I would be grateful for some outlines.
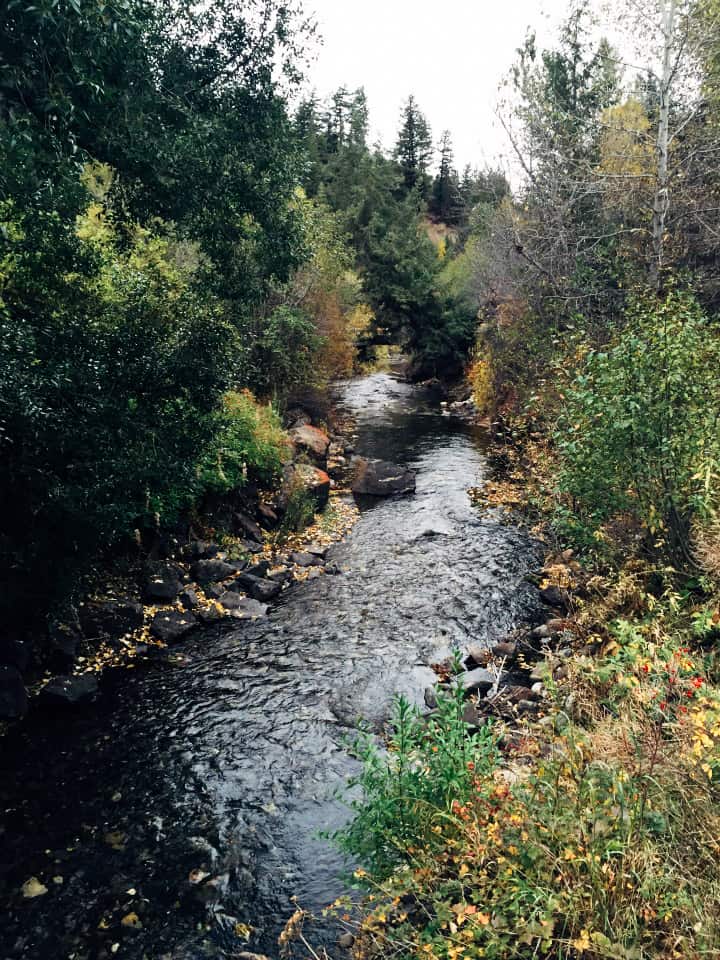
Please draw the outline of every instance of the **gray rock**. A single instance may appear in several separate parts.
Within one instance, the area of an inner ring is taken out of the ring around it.
[[[189,611],[181,612],[173,610],[157,612],[151,624],[151,633],[159,639],[166,643],[176,642],[182,639],[197,626],[197,618]]]
[[[298,566],[305,568],[315,566],[322,566],[323,563],[322,558],[310,552],[294,552],[290,554],[290,560]]]
[[[231,616],[236,619],[258,619],[267,615],[268,605],[251,598],[245,597],[239,599],[238,603],[230,613]]]
[[[92,700],[98,692],[98,682],[95,676],[90,674],[85,674],[77,676],[59,676],[52,679],[42,688],[39,695],[40,701],[46,705],[56,707],[71,707]]]
[[[282,585],[274,581],[245,574],[241,574],[236,580],[247,592],[253,599],[265,602],[272,600],[281,592]]]
[[[211,559],[215,557],[220,550],[219,546],[215,543],[197,540],[184,545],[181,551],[183,557],[187,560],[193,562],[204,559]]]
[[[200,584],[216,582],[227,579],[237,573],[243,566],[236,564],[231,564],[219,559],[204,559],[194,563],[191,568],[191,572],[194,579]]]
[[[263,543],[263,533],[259,525],[243,512],[238,512],[234,514],[233,519],[236,531],[242,534],[250,539],[259,543]]]
[[[437,707],[437,694],[435,686],[429,686],[425,688],[424,695],[424,701],[427,707],[431,710],[435,710]]]
[[[566,589],[553,585],[540,589],[540,597],[543,602],[549,606],[555,608],[562,610],[567,610],[570,603],[569,593]]]
[[[416,473],[408,468],[385,461],[360,459],[357,465],[355,476],[352,483],[352,490],[355,495],[381,497],[414,493],[416,488]]]
[[[0,669],[0,720],[13,720],[21,718],[27,713],[28,705],[27,693],[20,673],[14,666],[2,665]]]
[[[517,644],[512,642],[501,642],[494,645],[492,649],[492,653],[495,657],[513,659],[517,653]]]
[[[460,674],[458,679],[461,683],[466,694],[478,692],[485,693],[495,684],[495,676],[485,668],[479,667],[477,669]]]
[[[183,571],[173,563],[165,563],[153,566],[148,572],[143,588],[143,598],[150,603],[171,603],[175,601],[182,587],[181,583]]]
[[[104,601],[90,601],[80,608],[80,620],[84,634],[89,639],[118,639],[142,626],[144,622],[144,613],[143,606],[139,603],[127,600],[108,600]]]
[[[199,600],[197,593],[192,587],[187,587],[181,591],[178,598],[184,608],[188,610],[197,607]]]

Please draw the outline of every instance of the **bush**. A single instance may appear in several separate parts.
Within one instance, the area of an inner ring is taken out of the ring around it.
[[[0,442],[2,449],[0,492],[5,507],[2,564],[12,572],[4,601],[20,610],[24,599],[36,600],[39,613],[47,596],[68,588],[63,577],[136,529],[172,519],[196,496],[198,458],[213,432],[215,407],[231,373],[236,337],[217,301],[194,291],[190,275],[175,264],[171,235],[158,225],[154,233],[126,223],[119,231],[100,205],[94,202],[75,219],[5,205],[0,297]]]
[[[283,464],[290,452],[288,437],[283,428],[278,414],[272,406],[258,403],[249,391],[236,392],[230,391],[222,398],[221,412],[216,417],[214,435],[200,465],[200,489],[202,493],[209,492],[221,494],[236,490],[244,486],[248,478],[269,486],[280,477]]]
[[[356,815],[350,825],[336,834],[335,838],[343,850],[361,861],[375,879],[386,878],[398,864],[411,861],[418,848],[430,852],[442,844],[445,826],[454,819],[453,807],[466,801],[482,784],[496,763],[497,751],[495,738],[490,727],[483,727],[476,737],[469,738],[463,716],[465,708],[464,693],[459,683],[448,694],[439,694],[436,714],[426,723],[404,697],[397,697],[387,755],[380,752],[372,735],[365,734],[355,743],[355,752],[363,764],[363,770],[350,786],[360,786],[361,796],[350,804]]]
[[[588,351],[582,370],[568,391],[555,436],[562,462],[559,488],[571,510],[570,525],[576,532],[595,531],[615,515],[624,514],[641,524],[651,534],[676,549],[686,550],[690,523],[693,515],[707,515],[714,505],[720,450],[718,422],[720,394],[720,342],[692,295],[674,290],[662,300],[640,299],[632,305],[605,349]]]

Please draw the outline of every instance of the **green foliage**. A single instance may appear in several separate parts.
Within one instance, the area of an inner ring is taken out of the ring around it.
[[[720,344],[692,295],[674,290],[661,300],[641,299],[635,302],[605,348],[589,352],[566,397],[566,405],[556,430],[556,441],[563,462],[559,488],[569,499],[575,518],[592,532],[616,514],[627,514],[643,525],[652,534],[669,540],[671,547],[682,548],[687,542],[688,525],[693,515],[705,514],[713,508],[714,486],[720,455],[718,417]]]
[[[289,442],[278,415],[272,406],[259,404],[248,391],[238,392],[231,391],[223,397],[221,410],[217,417],[218,422],[200,465],[200,491],[223,494],[239,489],[250,479],[270,487],[281,475],[283,463],[289,457]]]
[[[261,321],[260,328],[249,362],[250,381],[262,396],[283,397],[296,386],[314,383],[316,374],[314,367],[317,352],[322,344],[315,325],[303,310],[287,306],[279,306],[266,318]]]
[[[375,879],[382,879],[400,864],[412,860],[419,847],[429,851],[441,844],[442,826],[453,817],[451,805],[465,802],[477,788],[478,779],[490,776],[497,759],[496,741],[490,727],[483,727],[475,737],[469,737],[464,719],[465,700],[461,684],[456,684],[448,693],[439,695],[437,711],[426,722],[404,697],[397,697],[387,753],[380,752],[373,737],[367,733],[356,742],[354,749],[363,766],[362,772],[351,783],[351,787],[360,787],[361,795],[350,802],[355,815],[350,824],[334,836],[344,851],[361,861]]]

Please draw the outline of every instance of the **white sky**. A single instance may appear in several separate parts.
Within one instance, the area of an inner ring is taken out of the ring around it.
[[[500,85],[513,62],[529,26],[536,30],[541,47],[551,39],[568,6],[567,0],[305,0],[305,11],[315,16],[323,42],[309,71],[309,86],[323,97],[343,85],[351,89],[364,85],[370,103],[371,142],[378,139],[387,147],[394,145],[402,103],[413,93],[430,124],[436,145],[444,129],[451,130],[457,168],[469,163],[480,166],[497,161],[507,154],[507,143],[493,113]]]

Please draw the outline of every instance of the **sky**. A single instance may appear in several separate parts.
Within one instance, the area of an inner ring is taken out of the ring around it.
[[[343,85],[353,89],[363,85],[368,96],[371,122],[371,141],[379,140],[388,149],[395,141],[402,104],[412,92],[430,123],[435,144],[445,129],[451,130],[457,167],[496,164],[510,149],[495,116],[500,84],[507,75],[529,26],[533,27],[542,46],[551,39],[568,6],[565,0],[354,0],[305,0],[305,11],[315,16],[322,41],[309,68],[308,85],[322,97]]]

